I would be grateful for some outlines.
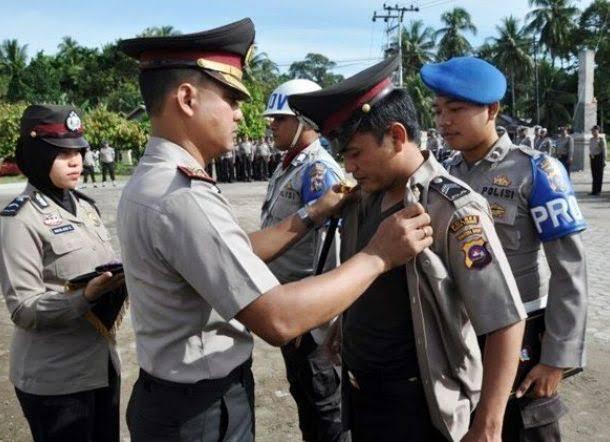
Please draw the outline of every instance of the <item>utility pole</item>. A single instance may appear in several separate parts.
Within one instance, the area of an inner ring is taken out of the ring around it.
[[[379,14],[375,10],[372,19],[373,23],[378,19],[383,19],[385,23],[395,19],[398,20],[398,24],[392,28],[389,24],[386,31],[388,34],[395,29],[399,30],[397,38],[399,61],[399,75],[398,86],[403,87],[403,68],[402,45],[402,34],[404,14],[407,12],[418,12],[419,8],[412,5],[409,7],[401,7],[397,4],[394,6],[389,6],[384,3],[383,7],[385,14]]]
[[[535,87],[536,109],[536,124],[540,126],[540,113],[539,92],[539,85],[538,66],[537,55],[538,49],[538,45],[536,40],[536,36],[534,36],[533,39],[534,58],[535,76]]]

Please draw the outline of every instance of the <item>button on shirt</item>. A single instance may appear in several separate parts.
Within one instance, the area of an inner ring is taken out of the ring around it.
[[[178,170],[178,166],[201,169],[201,165],[181,147],[161,138],[151,137],[134,175],[123,191],[118,210],[118,228],[128,289],[130,293],[131,312],[139,364],[147,372],[157,377],[176,382],[193,383],[203,379],[220,379],[251,357],[253,340],[248,330],[233,317],[240,311],[279,283],[265,264],[254,254],[248,236],[239,226],[230,205],[213,183],[189,178]]]

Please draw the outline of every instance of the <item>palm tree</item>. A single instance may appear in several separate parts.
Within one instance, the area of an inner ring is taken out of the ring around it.
[[[472,52],[472,47],[466,38],[462,33],[469,32],[476,35],[477,29],[473,23],[470,15],[465,9],[457,7],[452,10],[442,14],[441,19],[445,26],[435,32],[435,37],[441,37],[438,45],[437,58],[440,60],[446,60],[453,57],[468,54]]]
[[[3,40],[0,46],[0,72],[9,78],[7,93],[7,98],[11,101],[17,101],[24,98],[26,94],[25,87],[22,78],[27,65],[27,45],[20,46],[17,39]]]
[[[511,95],[511,109],[513,116],[517,116],[516,108],[515,87],[516,81],[525,77],[533,72],[533,61],[529,54],[530,39],[525,29],[519,26],[519,20],[512,16],[503,18],[500,26],[495,26],[499,37],[492,37],[488,40],[492,42],[493,51],[492,60],[508,77],[510,81]]]
[[[424,27],[424,22],[420,19],[409,23],[402,31],[402,43],[403,73],[404,79],[413,74],[417,74],[423,65],[430,62],[434,59],[434,55],[433,51],[435,46],[434,35],[434,30],[430,27]]]
[[[159,27],[156,26],[152,27],[148,27],[143,30],[142,33],[138,34],[137,37],[164,37],[180,35],[182,33],[178,30],[176,30],[173,26],[167,25]]]
[[[572,6],[571,0],[529,0],[529,5],[537,7],[526,15],[526,20],[530,20],[526,27],[527,31],[538,33],[539,37],[539,42],[545,47],[545,53],[549,54],[551,58],[551,66],[555,66],[555,58],[568,58],[570,51],[570,41],[576,27],[575,18],[579,11],[576,7]]]
[[[260,82],[273,82],[279,74],[279,70],[277,64],[271,60],[266,52],[261,52],[254,55],[249,62],[249,70],[248,74],[256,80]]]

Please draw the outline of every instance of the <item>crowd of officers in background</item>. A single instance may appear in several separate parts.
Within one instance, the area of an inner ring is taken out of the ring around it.
[[[256,140],[251,140],[246,136],[242,137],[238,137],[235,142],[236,148],[217,159],[207,166],[206,171],[210,176],[214,176],[218,182],[228,183],[235,182],[266,181],[270,178],[274,170],[281,160],[281,152],[275,149],[272,137],[267,137]]]

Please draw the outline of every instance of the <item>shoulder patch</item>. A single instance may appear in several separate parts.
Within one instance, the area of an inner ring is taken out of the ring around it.
[[[19,196],[10,203],[0,212],[0,216],[15,216],[24,205],[30,197],[26,196]]]
[[[430,187],[436,190],[448,200],[452,202],[470,193],[470,190],[457,183],[446,177],[442,176],[433,179],[430,184]]]
[[[179,165],[178,168],[184,175],[191,179],[204,181],[213,184],[217,183],[206,173],[204,169],[200,168],[195,168]]]

